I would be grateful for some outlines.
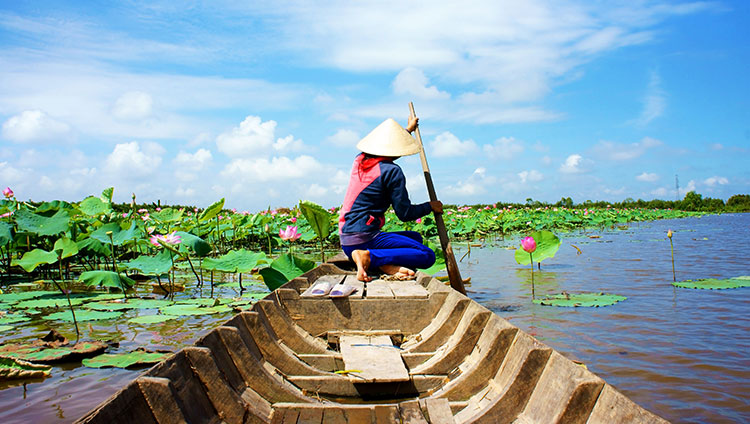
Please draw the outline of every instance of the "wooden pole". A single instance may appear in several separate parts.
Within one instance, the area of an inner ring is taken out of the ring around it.
[[[435,220],[438,231],[440,242],[444,253],[446,265],[451,287],[462,294],[466,294],[464,287],[462,278],[455,259],[445,225],[442,213],[434,213]],[[416,140],[420,148],[420,157],[429,196],[431,201],[438,200],[425,154],[420,132],[418,126],[415,131]],[[410,116],[417,117],[412,102],[409,102]]]

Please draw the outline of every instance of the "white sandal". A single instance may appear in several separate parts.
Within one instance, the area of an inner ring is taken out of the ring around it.
[[[334,285],[332,282],[327,281],[323,281],[313,285],[310,290],[305,293],[305,296],[316,297],[320,297],[325,296],[329,294]]]
[[[330,292],[329,296],[332,298],[346,297],[350,295],[356,291],[356,287],[350,285],[344,284],[337,284]]]

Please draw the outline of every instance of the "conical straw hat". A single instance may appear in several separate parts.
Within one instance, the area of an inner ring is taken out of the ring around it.
[[[396,157],[412,155],[419,153],[420,149],[415,139],[402,127],[394,120],[389,118],[379,125],[366,136],[360,140],[356,147],[363,152],[373,155],[379,156]]]

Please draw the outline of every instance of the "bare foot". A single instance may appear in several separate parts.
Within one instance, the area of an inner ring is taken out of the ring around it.
[[[396,265],[384,265],[379,268],[387,274],[392,276],[400,280],[407,280],[413,278],[416,272],[408,268]]]
[[[369,267],[370,263],[370,252],[367,250],[354,250],[352,253],[352,258],[357,266],[357,279],[360,281],[368,282],[372,280],[372,278],[368,276],[367,271]]]

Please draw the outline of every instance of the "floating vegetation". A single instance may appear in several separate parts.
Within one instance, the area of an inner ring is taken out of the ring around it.
[[[731,289],[747,287],[750,287],[750,276],[741,276],[727,279],[716,279],[712,278],[693,280],[688,280],[672,283],[675,287],[694,289],[708,289],[712,290]]]
[[[573,294],[564,292],[559,294],[550,295],[540,298],[535,299],[533,303],[546,306],[573,307],[595,307],[608,306],[628,299],[624,296],[612,294],[598,293],[581,293]]]
[[[5,356],[0,356],[0,381],[5,380],[20,379],[39,378],[49,376],[51,368],[49,365],[36,364],[16,358]]]
[[[108,368],[112,367],[119,368],[128,368],[149,365],[157,363],[171,355],[171,353],[151,352],[142,349],[131,352],[115,354],[102,354],[92,358],[83,359],[82,364],[87,367],[94,368]]]

